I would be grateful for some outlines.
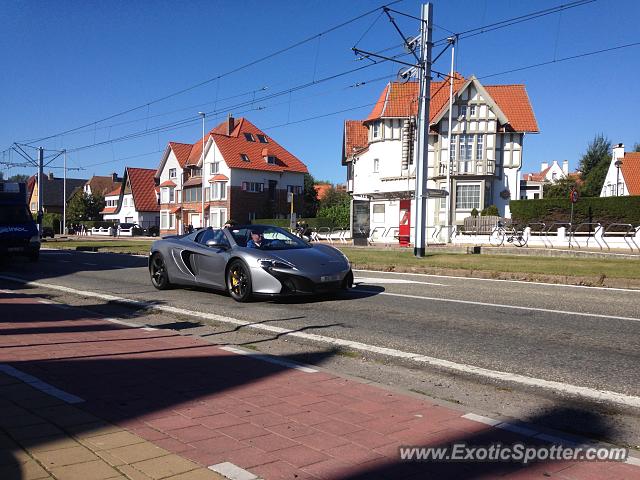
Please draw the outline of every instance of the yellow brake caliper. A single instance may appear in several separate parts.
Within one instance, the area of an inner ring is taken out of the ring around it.
[[[236,289],[238,287],[239,283],[238,272],[236,271],[235,270],[232,274],[231,282],[232,284],[232,288]]]

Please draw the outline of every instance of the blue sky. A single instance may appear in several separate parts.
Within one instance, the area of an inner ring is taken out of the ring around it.
[[[0,150],[15,142],[39,138],[90,123],[194,85],[317,34],[383,4],[372,0],[276,1],[69,1],[49,2],[43,0],[3,2],[3,27],[0,31],[0,58],[4,59],[0,85]],[[142,136],[69,153],[69,166],[86,168],[68,175],[76,178],[122,171],[125,166],[156,168],[167,141],[194,142],[202,133],[197,111],[218,112],[207,119],[207,128],[212,128],[230,112],[237,117],[246,116],[307,164],[314,177],[341,183],[346,175],[340,164],[343,121],[366,117],[386,82],[392,79],[401,66],[386,62],[310,87],[270,99],[263,97],[367,64],[356,60],[350,48],[355,44],[368,51],[400,45],[400,38],[386,18],[375,13],[270,59],[174,97],[63,136],[59,136],[37,143],[49,149],[73,149],[137,133]],[[456,69],[465,76],[475,74],[485,84],[525,83],[542,133],[525,137],[523,171],[539,170],[539,162],[568,159],[573,169],[594,134],[603,133],[614,143],[623,142],[630,149],[640,138],[635,110],[640,106],[640,91],[637,87],[639,46],[482,79],[485,75],[640,41],[637,25],[640,14],[640,1],[600,1],[462,40],[457,48]],[[558,5],[563,1],[435,0],[434,4],[434,41],[458,32]],[[421,2],[405,0],[391,7],[419,17]],[[418,21],[395,15],[407,35],[418,32]],[[155,127],[192,118],[192,122],[167,131],[155,132]],[[434,66],[434,70],[447,71],[450,59],[448,51]],[[29,173],[34,170],[14,168],[4,174]],[[308,121],[303,120],[342,110],[348,111]],[[21,161],[14,153],[10,160]],[[51,165],[62,166],[61,159]]]

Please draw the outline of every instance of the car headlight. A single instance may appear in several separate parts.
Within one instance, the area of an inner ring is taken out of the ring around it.
[[[259,259],[258,262],[259,266],[265,269],[273,268],[282,269],[293,269],[294,267],[293,265],[287,262],[281,260],[265,259]]]
[[[40,242],[40,239],[39,235],[35,235],[30,238],[29,242],[32,243]]]

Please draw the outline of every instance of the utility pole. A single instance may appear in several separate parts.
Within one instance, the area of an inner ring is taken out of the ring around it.
[[[416,220],[414,252],[415,257],[425,257],[427,217],[427,197],[426,184],[428,169],[428,148],[431,66],[432,30],[432,6],[430,2],[422,6],[421,19],[421,50],[419,76],[420,91],[419,98],[417,130],[416,187],[415,186]]]
[[[205,188],[205,166],[204,162],[205,154],[205,122],[206,112],[198,112],[202,119],[202,143],[201,166],[201,178],[202,182],[201,189],[201,227],[204,228],[205,226],[204,220],[205,214],[204,208]]]
[[[37,220],[39,233],[42,233],[43,204],[43,179],[44,175],[43,172],[44,150],[41,146],[37,150],[37,158],[38,174],[37,178],[38,188],[38,197]]]
[[[449,195],[446,201],[446,226],[446,234],[445,232],[446,243],[451,243],[451,212],[452,208],[451,181],[451,175],[452,163],[455,159],[455,152],[452,152],[452,119],[453,99],[454,77],[454,67],[456,36],[452,36],[447,39],[451,47],[451,64],[450,73],[449,104],[448,127],[448,149],[449,157],[447,161],[446,182]]]
[[[66,192],[67,180],[67,170],[66,161],[67,157],[66,152],[66,148],[63,152],[63,210],[62,225],[62,229],[61,234],[66,235],[67,231],[66,230],[66,212],[67,196]]]

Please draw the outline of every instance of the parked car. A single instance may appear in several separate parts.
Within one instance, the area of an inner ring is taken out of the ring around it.
[[[148,264],[151,282],[157,290],[168,289],[172,284],[205,286],[227,291],[234,300],[241,302],[248,301],[252,295],[280,295],[311,294],[349,289],[353,283],[353,274],[348,259],[336,248],[323,244],[312,245],[279,227],[260,225],[247,225],[221,229],[204,228],[186,235],[168,237],[155,241],[151,246]]]

